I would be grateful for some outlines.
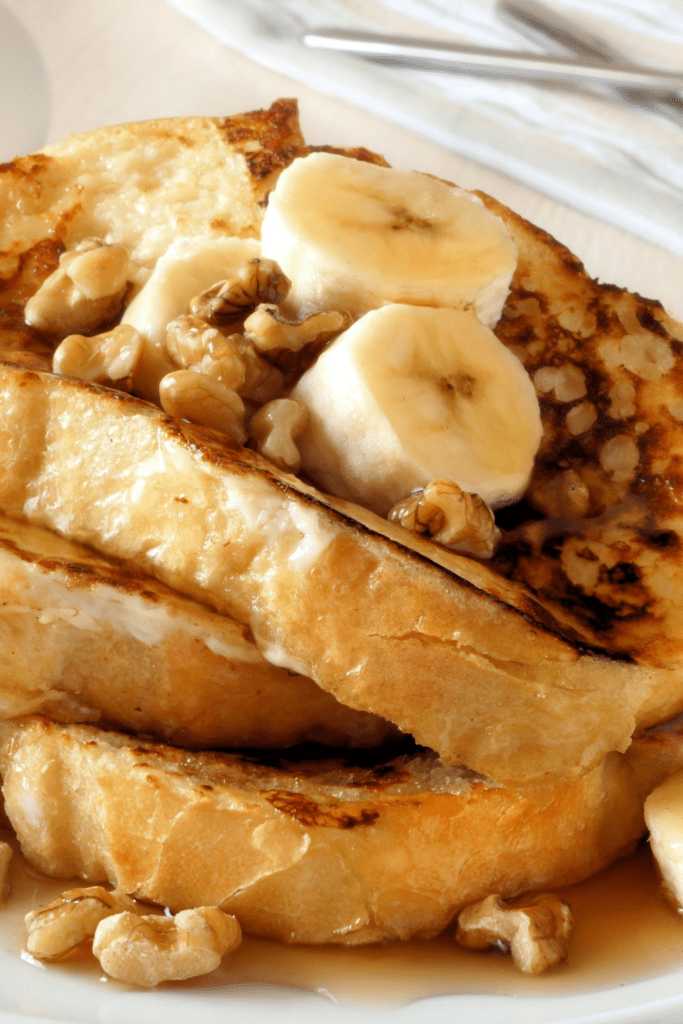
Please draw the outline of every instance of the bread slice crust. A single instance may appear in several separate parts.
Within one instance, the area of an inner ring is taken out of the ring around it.
[[[518,265],[502,317],[495,330],[500,339],[520,356],[538,390],[543,420],[543,437],[526,497],[529,506],[526,520],[517,513],[518,527],[507,531],[491,565],[507,577],[527,583],[544,607],[599,645],[629,654],[634,660],[658,666],[683,665],[683,519],[680,496],[683,491],[683,327],[658,302],[591,278],[576,257],[552,237],[492,199],[481,196],[493,212],[503,217],[518,247]]]
[[[332,746],[373,747],[398,738],[398,729],[378,717],[346,708],[308,679],[269,664],[259,653],[247,627],[171,590],[150,577],[40,528],[0,517],[0,577],[3,583],[0,610],[0,641],[4,654],[0,668],[0,717],[8,718],[38,711],[59,722],[91,722],[143,733],[189,748],[285,747],[308,741]]]
[[[521,783],[551,773],[561,776],[584,772],[609,750],[626,748],[634,731],[678,712],[682,697],[677,672],[631,664],[584,645],[571,629],[550,629],[530,617],[528,610],[538,606],[541,622],[549,620],[522,585],[510,583],[483,564],[432,545],[355,506],[328,498],[223,437],[170,419],[153,406],[117,392],[4,364],[0,368],[0,506],[11,516],[28,519],[137,566],[173,588],[247,624],[266,660],[311,678],[348,706],[382,715],[453,764],[465,764],[500,781]]]
[[[216,905],[235,915],[249,934],[290,942],[355,944],[413,937],[430,938],[448,926],[462,906],[493,892],[505,896],[571,884],[593,874],[633,848],[644,830],[642,802],[652,787],[683,764],[681,727],[648,734],[635,742],[626,755],[612,754],[581,778],[516,790],[498,786],[468,770],[445,767],[432,752],[416,752],[362,768],[345,759],[267,763],[235,754],[191,753],[87,726],[59,726],[37,716],[0,724],[0,769],[7,812],[31,864],[49,874],[111,884],[174,910],[200,905]]]
[[[249,625],[264,656],[275,664],[310,676],[347,706],[385,716],[454,763],[463,762],[502,781],[514,782],[584,772],[609,750],[624,750],[633,732],[677,712],[683,704],[683,640],[679,501],[683,447],[683,386],[680,356],[683,332],[657,304],[592,280],[566,248],[489,197],[481,197],[508,225],[519,247],[519,264],[497,333],[527,364],[541,397],[544,437],[522,523],[509,524],[498,557],[487,567],[395,529],[356,506],[334,501],[208,433],[183,427],[119,395],[105,401],[101,393],[7,368],[4,373],[2,508],[73,537],[115,557],[137,560],[147,573]],[[8,215],[1,270],[7,347],[23,332],[11,318],[54,266],[60,250],[95,232],[128,245],[139,269],[138,285],[177,232],[257,235],[267,196],[283,166],[310,151],[303,140],[292,101],[280,101],[269,109],[226,119],[182,119],[105,129],[66,141],[2,169],[0,183]],[[127,478],[104,524],[100,497],[108,488],[105,453]],[[164,486],[133,479],[132,461],[155,466],[158,438],[166,457]],[[135,206],[119,187],[132,166],[145,187]],[[181,511],[177,501],[185,471],[193,477],[198,503]],[[205,168],[196,191],[187,191],[187,168]],[[77,488],[90,488],[90,510],[76,508]],[[576,513],[564,492],[584,493],[584,509]],[[136,509],[127,499],[137,483],[145,493]],[[84,452],[75,452],[75,440],[87,422]],[[23,340],[38,349],[50,340],[31,335]],[[17,439],[17,415],[30,424]],[[380,160],[362,149],[348,156]]]

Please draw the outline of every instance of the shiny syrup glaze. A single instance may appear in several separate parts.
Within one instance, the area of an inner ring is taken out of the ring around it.
[[[645,980],[683,967],[683,917],[670,908],[661,896],[649,849],[646,844],[633,856],[581,884],[557,892],[572,906],[575,921],[568,963],[535,978],[518,973],[507,956],[497,951],[485,954],[459,950],[450,934],[429,942],[395,943],[377,947],[299,947],[246,937],[241,947],[212,975],[182,984],[183,988],[211,990],[211,996],[228,995],[234,986],[273,986],[315,992],[344,1006],[379,1008],[401,1006],[426,997],[455,994],[484,994],[545,997],[577,994]],[[47,903],[75,883],[49,879],[34,871],[16,851],[11,870],[11,893],[0,915],[0,934],[5,955],[32,962],[22,948],[24,934],[23,917],[27,910]],[[106,982],[95,958],[83,949],[62,962],[36,968],[87,983]]]

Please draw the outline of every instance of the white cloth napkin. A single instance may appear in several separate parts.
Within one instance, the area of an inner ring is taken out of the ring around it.
[[[678,255],[683,255],[683,130],[667,120],[626,104],[607,91],[516,83],[382,67],[354,57],[306,48],[298,40],[302,31],[330,26],[407,34],[517,50],[534,48],[495,16],[493,0],[169,0],[179,10],[230,47],[271,68],[326,93],[391,120],[459,154],[519,180],[535,190],[584,213],[623,228]],[[604,38],[631,58],[654,66],[683,71],[683,4],[678,0],[554,0],[557,12]]]

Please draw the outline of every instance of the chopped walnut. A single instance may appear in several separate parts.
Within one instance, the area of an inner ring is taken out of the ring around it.
[[[129,257],[125,247],[117,244],[108,245],[96,239],[86,239],[74,249],[62,254],[57,268],[44,282],[26,304],[24,313],[26,322],[35,328],[52,335],[89,334],[108,322],[119,313],[126,290],[129,271]]]
[[[390,520],[418,533],[430,535],[432,539],[459,552],[485,558],[492,557],[500,535],[490,508],[479,495],[466,493],[455,482],[439,479],[430,483],[422,490],[394,506],[387,515]]]
[[[237,920],[216,908],[202,907],[179,912],[174,918],[154,915],[141,916],[127,911],[102,921],[97,927],[92,949],[107,974],[119,980],[143,987],[153,987],[162,982],[181,980],[206,974],[218,967],[223,956],[237,948],[241,940],[241,930]]]
[[[297,321],[291,321],[286,318],[273,306],[261,305],[245,320],[244,327],[246,336],[251,339],[259,352],[277,353],[283,351],[299,352],[304,346],[314,343],[323,343],[351,325],[352,319],[349,313],[334,311],[312,313]]]
[[[204,373],[238,392],[245,382],[246,366],[234,336],[227,337],[198,317],[190,315],[186,315],[177,318],[169,323],[166,328],[165,347],[170,359],[181,369],[195,369],[199,372]]]
[[[244,444],[248,438],[244,425],[245,410],[243,401],[234,390],[209,375],[189,369],[174,371],[164,376],[159,385],[160,402],[163,409],[169,415],[220,431],[239,443]]]
[[[77,334],[67,336],[55,350],[53,358],[53,368],[56,373],[77,378],[88,382],[109,385],[127,380],[132,374],[142,353],[143,339],[136,329],[129,325],[119,325],[110,331],[88,337]]]
[[[166,328],[164,346],[167,354],[174,364],[180,368],[186,368],[200,360],[206,352],[205,344],[221,333],[216,328],[209,325],[206,320],[195,315],[182,315],[169,322]]]
[[[277,304],[286,297],[292,284],[274,260],[261,258],[254,258],[241,266],[234,277],[227,281],[220,281],[190,301],[190,312],[212,323],[224,324],[244,315],[247,310],[263,303]]]
[[[12,854],[12,847],[7,843],[0,841],[0,906],[2,906],[6,900],[9,890],[9,870]]]
[[[260,356],[251,341],[242,335],[230,335],[238,347],[245,366],[245,381],[239,389],[239,394],[244,398],[255,402],[260,405],[265,404],[282,395],[285,388],[285,380],[282,372],[270,362]]]
[[[591,501],[589,490],[577,471],[571,469],[543,478],[532,485],[527,494],[528,501],[532,506],[550,518],[582,518],[588,514]]]
[[[126,895],[108,891],[99,886],[77,888],[65,892],[56,900],[45,907],[30,912],[25,918],[27,933],[27,950],[38,959],[53,960],[63,957],[94,936],[97,926],[104,918],[134,908],[135,904]]]
[[[292,399],[277,399],[266,404],[254,414],[250,422],[250,435],[254,440],[257,451],[279,468],[296,474],[300,469],[301,459],[295,440],[303,431],[308,423],[309,415],[307,407],[302,403]]]
[[[97,300],[116,294],[125,289],[128,280],[129,260],[127,249],[122,244],[105,244],[96,239],[87,239],[73,250],[64,254],[60,260],[60,265],[85,298],[92,300]]]
[[[458,917],[456,940],[463,947],[475,950],[484,950],[495,946],[510,950],[514,964],[525,973],[539,973],[566,960],[568,940],[572,925],[572,915],[569,907],[552,894],[539,894],[511,904],[494,894],[465,908]]]

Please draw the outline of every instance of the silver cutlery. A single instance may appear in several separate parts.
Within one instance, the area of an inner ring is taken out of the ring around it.
[[[602,62],[606,65],[636,68],[637,64],[615,49],[605,41],[583,30],[536,0],[498,0],[495,11],[503,21],[533,42],[547,49],[549,45],[562,53],[572,52],[580,58],[595,62]],[[659,93],[629,87],[617,86],[616,91],[626,101],[668,118],[683,129],[683,98],[670,91]]]
[[[553,55],[543,55],[444,43],[413,38],[339,29],[321,29],[304,33],[301,40],[309,47],[339,51],[356,55],[384,64],[426,71],[436,71],[520,80],[580,82],[612,87],[665,93],[683,88],[683,74],[640,67],[635,65]]]

